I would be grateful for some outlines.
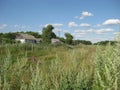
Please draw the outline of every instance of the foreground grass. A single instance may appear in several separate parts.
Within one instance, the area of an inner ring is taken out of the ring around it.
[[[120,49],[119,45],[113,46],[101,47],[97,47],[97,52],[96,50],[96,46],[79,46],[71,48],[72,47],[64,46],[54,46],[48,45],[50,46],[40,45],[29,45],[25,44],[27,45],[10,45],[0,46],[0,89],[3,90],[119,90],[120,86],[120,73],[119,69],[120,65],[120,56],[119,49]]]

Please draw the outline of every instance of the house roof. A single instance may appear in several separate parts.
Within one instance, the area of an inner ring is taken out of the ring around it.
[[[62,44],[62,42],[58,39],[52,38],[51,40],[52,44]]]
[[[61,40],[53,38],[50,40],[53,42],[59,42]]]
[[[36,38],[37,43],[38,42],[42,42],[44,40],[41,38]]]
[[[35,40],[37,39],[33,36],[28,34],[26,34],[21,33],[17,35],[16,38],[17,39],[26,39]]]

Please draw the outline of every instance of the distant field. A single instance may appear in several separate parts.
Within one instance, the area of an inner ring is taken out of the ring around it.
[[[120,65],[120,45],[110,46],[111,45],[104,46],[84,45],[73,46],[63,45],[58,46],[54,45],[45,45],[19,44],[9,45],[5,44],[7,45],[0,45],[0,90],[119,90],[120,86],[120,73],[119,69]]]

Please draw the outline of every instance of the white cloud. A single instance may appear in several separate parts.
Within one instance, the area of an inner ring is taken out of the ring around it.
[[[46,26],[51,25],[54,27],[60,27],[64,25],[59,23],[55,23],[53,24],[45,24],[44,27],[48,27]]]
[[[76,16],[73,18],[77,19],[80,17]]]
[[[93,14],[89,12],[85,11],[84,10],[81,14],[80,19],[84,19],[86,17],[93,16]]]
[[[83,11],[82,14],[84,16],[93,16],[93,14],[89,12],[85,11]]]
[[[56,28],[52,31],[57,32],[61,32],[62,30],[63,29]]]
[[[81,15],[80,19],[84,19],[83,15],[82,17]]]
[[[72,33],[72,34],[75,40],[76,39],[83,38],[86,33],[77,33],[76,32]]]
[[[21,25],[22,30],[23,29],[26,29],[28,27],[24,25]]]
[[[41,34],[42,34],[42,30],[39,30],[38,33]]]
[[[84,37],[84,34],[75,33],[73,34],[72,34],[75,38],[76,39],[83,37]]]
[[[96,30],[92,29],[84,30],[75,30],[75,33],[83,34],[92,33],[99,34],[103,34],[111,32],[113,32],[115,30],[108,28],[104,29],[100,29]]]
[[[86,33],[86,31],[84,30],[75,30],[75,33]]]
[[[115,32],[112,34],[116,35],[120,35],[120,32]]]
[[[77,27],[78,25],[74,22],[69,22],[68,26],[71,27]]]
[[[68,30],[63,30],[64,33],[70,33],[70,31]]]
[[[85,32],[89,33],[92,33],[96,30],[90,29]]]
[[[57,23],[55,24],[51,24],[55,27],[59,27],[64,25],[63,24]]]
[[[0,27],[0,29],[3,29],[7,27],[9,25],[5,24],[1,24]]]
[[[89,40],[93,42],[104,41],[104,40],[112,40],[113,38],[112,37],[108,37],[108,36],[105,37],[104,35],[102,36],[102,34],[111,33],[112,32],[113,33],[114,30],[110,28],[106,28],[104,29],[104,28],[103,29],[97,29],[97,30],[96,29],[80,30],[79,29],[74,31],[73,35],[75,37],[75,39],[83,39],[83,40]],[[101,35],[99,35],[99,37],[94,37],[95,34],[101,34]],[[89,34],[94,36],[92,38],[91,37],[89,37]],[[102,37],[101,37],[102,36]]]
[[[30,25],[22,25],[16,24],[15,23],[14,28],[18,28],[19,30],[23,29],[21,30],[28,30],[32,28]]]
[[[44,27],[47,27],[49,24],[45,24]],[[50,25],[51,25],[52,24],[50,24]]]
[[[15,28],[19,28],[20,26],[21,25],[16,25],[18,24],[14,25]]]
[[[83,35],[87,34],[86,30],[75,30],[76,35]]]
[[[89,27],[91,25],[87,23],[81,23],[80,26],[83,27]]]
[[[107,29],[103,29],[95,30],[94,32],[97,34],[102,34],[112,32],[115,30],[108,28]]]
[[[89,33],[93,33],[95,31],[93,29],[90,29],[86,30],[75,30],[75,33],[83,35]]]
[[[83,27],[87,27],[92,26],[90,24],[86,23],[81,23],[79,26],[77,23],[73,22],[69,22],[68,25],[70,27],[80,27],[78,26]]]
[[[59,28],[56,28],[52,31],[55,32],[56,35],[60,37],[63,30]]]
[[[98,24],[93,27],[101,27],[103,25],[100,24]]]
[[[97,38],[93,38],[90,40],[94,43],[96,43],[102,41],[108,40],[112,40],[112,38],[107,38],[109,37],[103,38],[104,37],[99,37]]]
[[[118,19],[110,19],[106,20],[104,23],[103,21],[103,25],[109,25],[120,24],[120,20]]]
[[[70,33],[70,31],[68,30],[63,30],[59,28],[55,28],[53,31],[57,33],[60,32],[66,33]]]
[[[44,26],[42,25],[41,23],[38,27],[40,28]]]

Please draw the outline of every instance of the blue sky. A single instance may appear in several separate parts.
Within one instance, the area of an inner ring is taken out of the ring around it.
[[[120,5],[119,6],[120,0],[0,0],[0,32],[6,32],[25,31],[33,31],[41,33],[42,28],[46,26],[47,24],[51,24],[55,27],[54,32],[58,35],[63,36],[65,32],[67,32],[71,33],[74,37],[74,39],[87,40],[91,40],[89,41],[95,42],[103,40],[113,40],[119,29],[120,19],[120,9],[119,11]]]

